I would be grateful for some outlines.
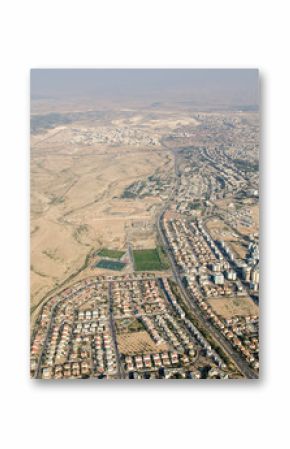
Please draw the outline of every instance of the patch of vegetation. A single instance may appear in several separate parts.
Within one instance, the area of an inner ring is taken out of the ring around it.
[[[62,124],[66,124],[71,123],[71,119],[69,117],[62,114],[56,113],[49,113],[51,114],[39,115],[32,115],[31,118],[31,134],[35,134],[43,130],[49,129],[53,129],[56,126]]]
[[[126,199],[136,198],[137,194],[132,192],[128,189],[124,189],[126,190],[122,193],[121,198]]]
[[[128,329],[128,332],[135,332],[144,331],[145,329],[145,328],[141,321],[137,320],[133,320],[129,325],[127,329]]]
[[[52,198],[49,204],[54,205],[60,204],[64,202],[65,201],[63,197],[56,197]]]
[[[56,250],[45,250],[41,252],[49,258],[56,261],[62,260],[56,255]]]
[[[248,172],[255,172],[259,171],[259,164],[258,162],[254,163],[241,159],[235,159],[234,161],[237,168],[243,171]]]
[[[158,246],[157,249],[160,261],[163,268],[164,269],[169,269],[170,267],[170,263],[166,253],[163,248],[164,247]]]
[[[40,276],[45,278],[49,277],[47,275],[43,273],[36,270],[32,264],[30,268],[31,270],[31,271]]]
[[[133,250],[133,255],[135,267],[136,271],[161,271],[169,268],[169,263],[167,259],[166,255],[161,247],[158,247],[154,249]]]
[[[127,187],[125,189],[121,196],[121,198],[127,199],[134,198],[138,197],[145,185],[145,181],[138,181],[133,183]]]
[[[82,242],[82,238],[85,237],[86,237],[87,234],[89,229],[88,225],[84,224],[80,225],[74,230],[73,236],[78,243],[85,246],[91,246],[87,243]]]
[[[36,134],[49,129],[54,129],[56,126],[69,124],[80,120],[99,119],[103,117],[104,113],[101,111],[90,111],[86,112],[64,113],[63,114],[59,113],[53,113],[37,115],[32,115],[31,117],[30,124],[31,134]]]
[[[89,228],[88,229],[88,225],[84,224],[82,224],[78,226],[76,230],[76,232],[80,233],[87,232]]]
[[[223,190],[225,187],[225,181],[223,177],[221,176],[217,176],[216,179],[217,181],[220,185]]]
[[[126,264],[123,263],[118,261],[114,261],[103,259],[102,259],[95,265],[97,268],[101,268],[111,270],[120,271],[124,268]]]
[[[190,202],[188,205],[189,209],[192,210],[199,210],[201,207],[201,203],[198,201],[194,201],[196,202]]]
[[[124,251],[114,250],[103,248],[98,253],[98,255],[102,257],[106,257],[114,259],[118,259],[119,260],[125,253]]]

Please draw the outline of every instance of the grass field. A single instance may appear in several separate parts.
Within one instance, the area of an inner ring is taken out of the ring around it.
[[[124,268],[125,264],[118,261],[111,261],[103,259],[96,264],[97,269],[98,268],[102,268],[110,270],[115,270],[120,271]]]
[[[114,259],[120,259],[125,253],[124,251],[114,250],[112,250],[104,248],[97,254],[101,257],[106,257]]]
[[[116,320],[116,329],[118,334],[127,333],[127,334],[133,332],[145,331],[145,328],[141,321],[134,319],[130,318],[132,319],[124,319]]]
[[[169,268],[169,265],[166,256],[163,252],[161,248],[154,248],[156,249],[137,250],[133,250],[133,254],[135,267],[136,271],[161,271]]]

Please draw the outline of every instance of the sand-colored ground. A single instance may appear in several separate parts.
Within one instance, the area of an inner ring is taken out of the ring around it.
[[[259,206],[257,205],[250,205],[249,208],[251,212],[252,224],[250,227],[245,227],[247,226],[240,225],[237,227],[238,231],[246,235],[254,234],[259,232]]]
[[[166,343],[157,345],[154,342],[146,331],[141,331],[139,332],[125,333],[117,336],[118,347],[120,352],[127,355],[131,355],[141,353],[153,353],[163,351],[170,349]]]
[[[215,219],[208,220],[206,224],[206,226],[208,229],[213,239],[217,239],[219,240],[221,239],[225,241],[230,241],[239,236],[228,226],[222,221],[220,219],[214,218]]]
[[[184,126],[189,126],[196,127],[199,123],[195,118],[190,117],[186,114],[183,115],[181,111],[175,117],[172,113],[166,114],[163,110],[162,114],[159,114],[158,117],[150,114],[146,115],[138,114],[129,119],[122,119],[114,120],[112,123],[117,126],[128,125],[134,124],[135,125],[149,126],[152,129],[157,130],[162,129],[162,131],[165,129],[173,129]]]
[[[238,298],[225,298],[209,299],[208,302],[216,313],[227,319],[232,317],[236,315],[246,316],[247,315],[259,315],[259,308],[250,298],[246,297],[240,297]]]
[[[156,210],[160,205],[160,200],[150,197],[139,200],[126,200],[121,198],[124,189],[134,182],[145,179],[156,171],[173,169],[172,156],[164,148],[137,148],[133,146],[107,146],[103,144],[90,145],[70,144],[74,123],[32,136],[31,143],[31,304],[33,308],[42,300],[44,296],[85,267],[86,257],[94,250],[104,247],[120,249],[127,249],[130,234],[128,230],[132,222],[141,220],[152,224],[152,229],[145,233],[143,238],[138,239],[138,246],[152,248],[156,243],[156,235],[154,226]]]
[[[232,240],[229,244],[229,245],[232,249],[234,253],[237,257],[238,258],[245,259],[245,258],[247,251],[247,245],[243,245],[237,241],[238,242],[232,242]]]

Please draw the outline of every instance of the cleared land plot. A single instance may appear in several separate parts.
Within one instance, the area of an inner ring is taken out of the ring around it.
[[[146,331],[141,331],[139,332],[124,333],[117,336],[118,347],[121,353],[128,355],[131,355],[141,353],[153,353],[162,351],[170,349],[166,343],[157,345],[154,342]]]
[[[124,251],[114,250],[103,248],[105,249],[100,250],[98,254],[101,257],[106,257],[114,259],[120,259],[125,253]]]
[[[230,242],[230,246],[232,249],[236,254],[238,258],[245,259],[247,251],[247,247],[240,244],[240,242]]]
[[[101,259],[96,265],[97,268],[120,271],[124,268],[126,264],[123,263],[118,261],[112,261],[104,259]]]
[[[226,241],[230,241],[234,239],[235,237],[235,233],[226,225],[220,220],[218,219],[212,219],[214,220],[209,220],[206,225],[212,237],[212,238]]]
[[[128,334],[129,333],[143,331],[145,330],[144,326],[139,320],[133,319],[124,319],[122,320],[116,320],[116,325],[117,331],[119,334],[124,333]]]
[[[158,248],[156,249],[133,250],[133,255],[135,267],[136,271],[161,271],[169,268],[169,266],[165,255],[163,254],[161,249]]]
[[[245,297],[240,298],[224,298],[212,299],[208,300],[208,302],[215,312],[225,318],[230,318],[237,315],[243,316],[252,315],[259,315],[259,309],[257,305],[249,298]]]

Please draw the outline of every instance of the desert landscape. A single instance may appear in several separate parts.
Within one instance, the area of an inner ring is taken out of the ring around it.
[[[32,110],[32,123],[42,120],[32,131],[31,142],[31,304],[33,312],[40,300],[50,292],[76,275],[92,252],[105,247],[120,249],[126,249],[129,243],[140,248],[154,248],[156,244],[156,233],[154,227],[156,211],[160,208],[161,200],[153,196],[132,200],[121,197],[126,188],[132,184],[145,179],[157,172],[168,177],[174,170],[173,153],[162,144],[162,137],[179,126],[196,126],[197,121],[184,113],[184,117],[176,112],[162,112],[158,115],[149,111],[131,111],[128,119],[118,117],[122,113],[110,112],[112,119],[99,118],[94,120],[87,118],[94,114],[89,111],[84,113],[84,104],[81,109],[82,120],[64,125],[53,124],[53,129],[45,127],[54,113],[49,108],[45,111],[43,106],[35,105]],[[97,116],[109,115],[105,112]],[[67,113],[61,113],[65,118]]]

